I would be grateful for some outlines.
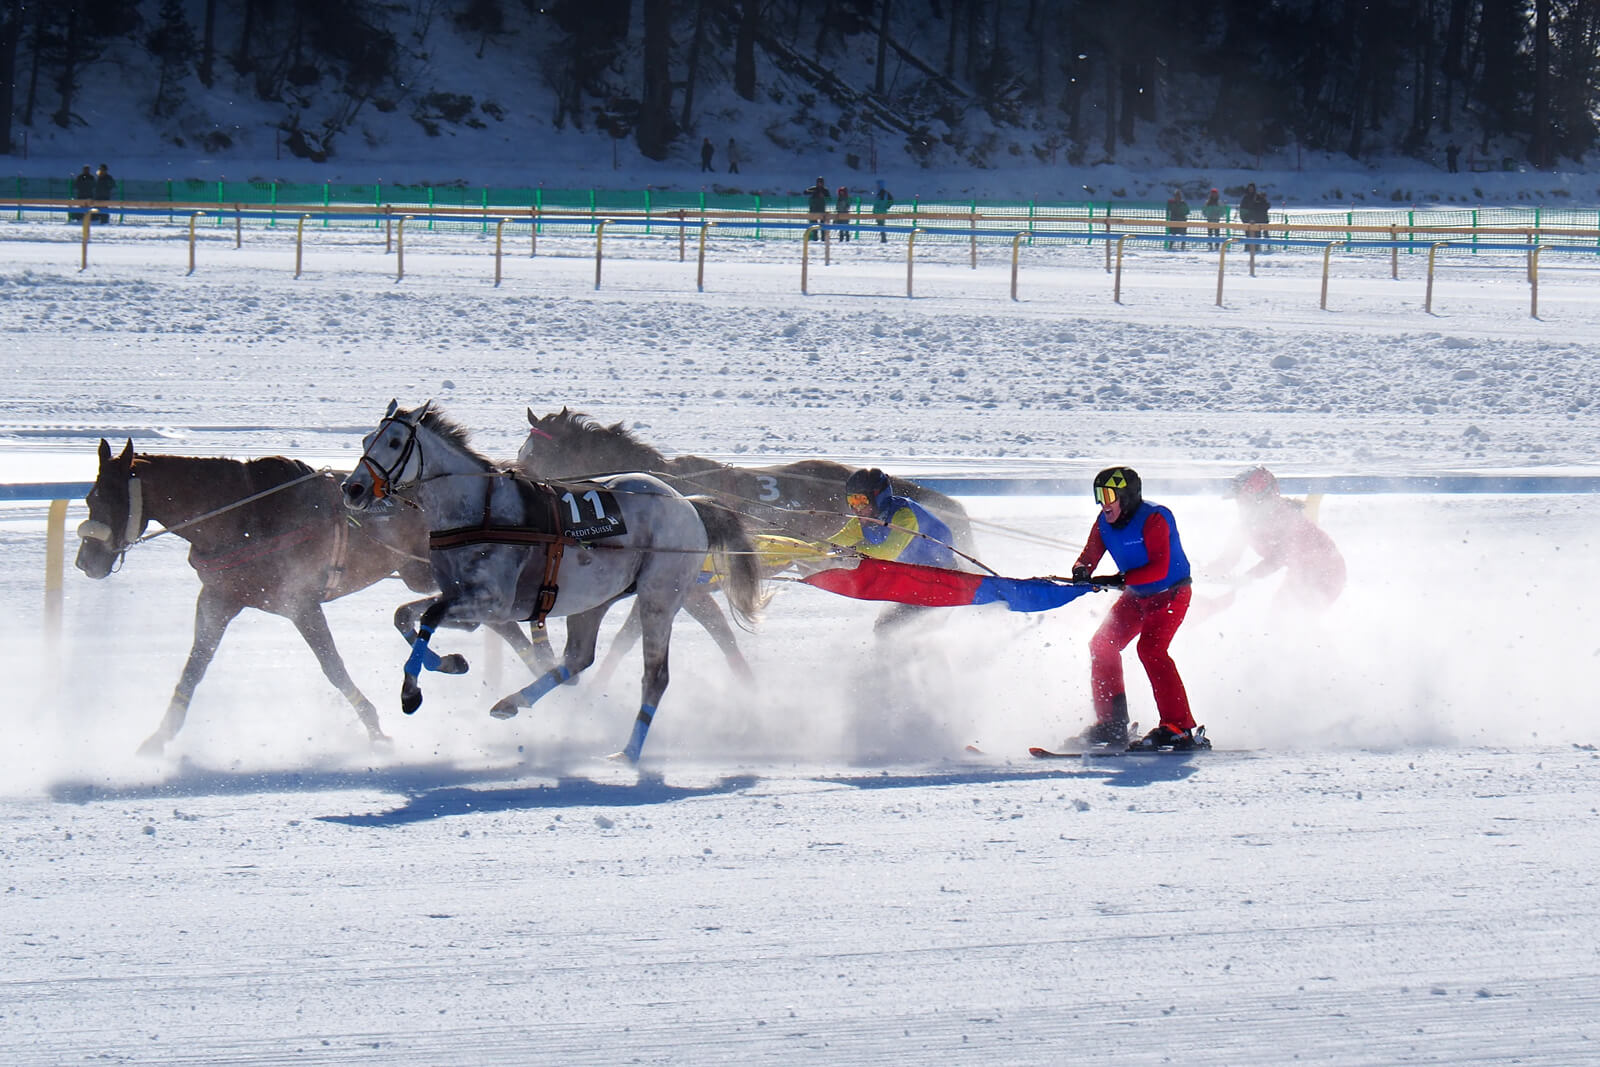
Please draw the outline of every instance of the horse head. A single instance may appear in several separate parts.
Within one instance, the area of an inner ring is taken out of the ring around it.
[[[525,474],[535,478],[573,478],[608,472],[663,470],[667,462],[659,450],[641,439],[620,422],[607,426],[587,415],[564,407],[560,411],[543,416],[535,416],[531,408],[527,409],[529,432],[518,452],[517,465]]]
[[[90,517],[79,525],[80,548],[74,565],[88,576],[97,579],[106,577],[118,568],[129,545],[141,536],[148,521],[143,509],[142,488],[133,469],[135,454],[130,438],[120,455],[114,456],[107,440],[101,439],[99,445],[99,468],[96,480],[86,498]]]
[[[397,400],[392,399],[379,425],[362,439],[363,453],[354,471],[341,482],[341,490],[346,507],[356,511],[366,510],[395,491],[416,484],[422,477],[422,453],[418,446],[418,432],[431,407],[431,399],[412,411],[399,408]]]

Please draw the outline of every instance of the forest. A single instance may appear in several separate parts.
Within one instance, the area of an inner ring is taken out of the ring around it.
[[[708,97],[731,94],[756,112],[794,123],[827,102],[819,134],[837,140],[865,130],[926,162],[942,144],[973,165],[992,165],[981,130],[1022,131],[1035,151],[1076,163],[1114,160],[1125,146],[1143,144],[1182,164],[1197,144],[1221,144],[1258,154],[1291,145],[1360,158],[1373,153],[1416,154],[1443,141],[1513,149],[1534,168],[1580,159],[1596,146],[1598,0],[923,0],[65,0],[54,4],[0,1],[0,146],[15,152],[20,130],[85,125],[77,101],[94,80],[120,77],[106,57],[138,55],[151,73],[140,106],[154,120],[171,119],[174,139],[218,101],[244,93],[265,104],[290,151],[310,159],[328,158],[362,113],[406,113],[422,125],[492,123],[508,112],[538,113],[555,129],[603,129],[657,160],[694,135]],[[524,98],[484,100],[426,61],[443,33],[472,46],[473,54],[526,74]]]

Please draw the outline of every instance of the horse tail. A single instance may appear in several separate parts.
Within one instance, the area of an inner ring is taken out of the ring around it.
[[[761,572],[755,546],[749,534],[743,515],[707,497],[693,496],[688,498],[697,511],[707,534],[708,546],[715,572],[724,577],[723,587],[732,614],[741,627],[751,630],[770,597],[770,593],[763,588]]]

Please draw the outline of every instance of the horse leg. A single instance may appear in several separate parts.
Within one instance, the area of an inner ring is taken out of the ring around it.
[[[631,763],[637,764],[660,699],[669,681],[668,660],[671,626],[679,605],[675,601],[668,606],[649,604],[641,596],[640,609],[644,660],[641,705],[629,740],[619,755]]]
[[[723,652],[732,670],[740,680],[750,684],[754,681],[753,671],[739,648],[736,638],[724,614],[709,591],[698,585],[686,598],[684,608],[713,638]]]
[[[203,586],[196,604],[194,640],[184,669],[160,726],[138,749],[139,754],[149,756],[159,755],[182,727],[192,695],[212,660],[228,625],[242,610],[243,605]]]
[[[631,607],[627,617],[615,636],[606,656],[602,661],[595,677],[602,682],[609,679],[620,664],[621,660],[638,641],[640,630],[637,601]]]
[[[613,600],[584,612],[567,617],[567,640],[562,663],[548,671],[527,686],[499,700],[489,711],[494,717],[504,719],[516,716],[522,707],[530,706],[556,687],[573,679],[580,672],[592,664],[601,621]]]
[[[554,655],[550,652],[548,639],[542,628],[536,630],[537,639],[531,639],[518,623],[486,623],[487,627],[502,638],[516,653],[523,663],[535,674],[542,673],[554,665]]]
[[[314,653],[326,677],[352,705],[372,742],[386,742],[390,739],[381,729],[375,707],[353,682],[336,647],[324,613],[320,604],[311,604],[290,617],[302,637]]]
[[[439,622],[454,602],[442,595],[401,605],[396,611],[394,619],[396,628],[411,644],[412,652],[405,664],[401,698],[402,711],[408,715],[413,714],[423,701],[418,676],[424,669],[452,673],[465,673],[468,666],[463,656],[453,654],[442,658],[429,647],[429,641]],[[413,619],[417,623],[413,630]]]

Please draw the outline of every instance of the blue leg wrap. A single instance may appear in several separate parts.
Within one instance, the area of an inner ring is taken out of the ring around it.
[[[419,676],[423,670],[437,670],[442,658],[430,649],[428,642],[434,631],[432,627],[424,626],[419,628],[419,635],[412,644],[412,650],[404,669],[405,673],[414,677]]]
[[[645,739],[656,711],[655,705],[642,705],[635,721],[631,737],[623,751],[623,755],[631,762],[636,763],[640,757]]]
[[[520,694],[526,701],[530,705],[572,677],[572,673],[564,664],[549,671],[521,690]]]

